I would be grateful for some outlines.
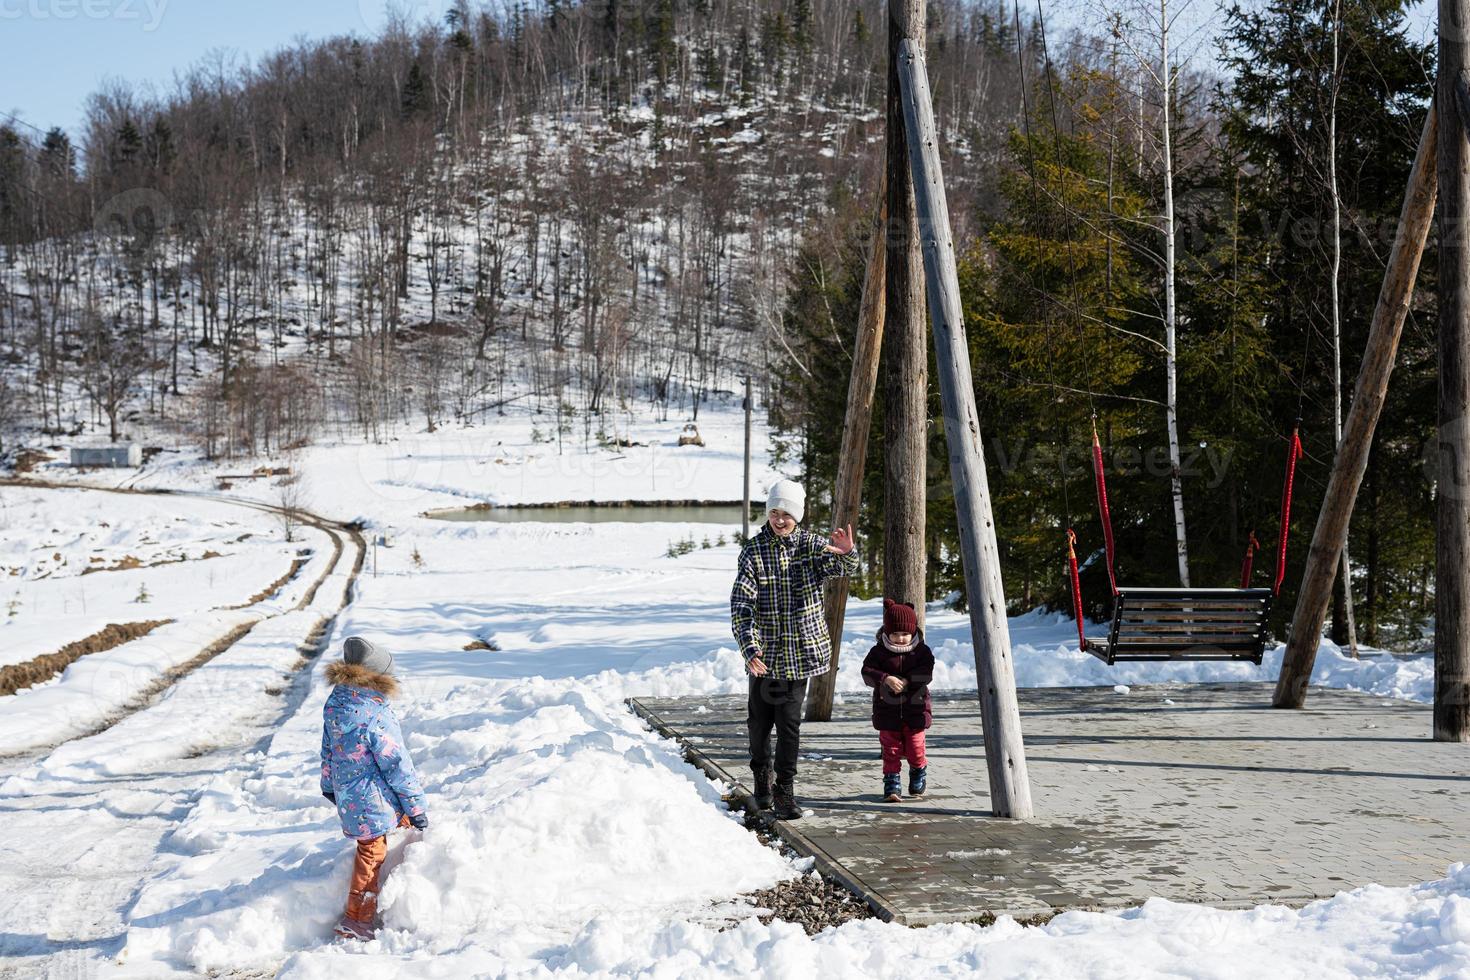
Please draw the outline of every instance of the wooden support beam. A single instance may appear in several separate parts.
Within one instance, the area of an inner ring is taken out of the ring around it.
[[[886,188],[888,223],[885,295],[885,325],[882,337],[884,373],[884,554],[882,566],[885,597],[914,604],[921,629],[925,621],[927,557],[926,546],[928,398],[928,354],[923,291],[924,271],[914,213],[914,191],[909,165],[905,119],[898,75],[899,44],[909,40],[923,51],[925,31],[925,0],[889,0],[889,67],[887,105]]]
[[[1470,0],[1439,0],[1439,44],[1437,100],[1441,106],[1455,105],[1458,111],[1442,113],[1437,155],[1439,192],[1438,265],[1438,417],[1436,487],[1435,666],[1433,736],[1436,741],[1470,742],[1470,241],[1470,143],[1466,139],[1470,101],[1466,92],[1466,75],[1470,62]]]
[[[1016,691],[1004,592],[961,303],[955,255],[923,49],[912,41],[903,41],[899,61],[909,148],[944,418],[944,422],[974,646],[992,809],[996,816],[1029,820],[1033,812]]]
[[[850,378],[833,504],[834,526],[841,527],[858,523],[867,450],[883,332],[885,297],[886,217],[885,188],[880,191],[877,223],[873,230],[861,296],[852,370]],[[829,721],[831,717],[849,586],[847,577],[828,580],[823,605],[831,644],[829,672],[812,677],[805,709],[806,721]]]
[[[744,444],[743,467],[742,512],[742,544],[749,539],[752,457],[752,424],[753,404],[751,378],[747,373],[744,379]]]
[[[1377,302],[1360,371],[1327,488],[1313,534],[1291,624],[1287,647],[1272,704],[1279,708],[1300,708],[1304,703],[1354,504],[1367,466],[1374,431],[1380,415],[1433,214],[1437,187],[1436,164],[1439,115],[1432,104],[1426,118],[1402,207],[1396,235]]]

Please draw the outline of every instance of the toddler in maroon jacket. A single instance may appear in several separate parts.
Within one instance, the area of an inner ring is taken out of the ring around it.
[[[916,609],[912,604],[885,599],[883,627],[864,662],[862,673],[865,683],[874,688],[872,722],[879,735],[883,766],[883,793],[885,802],[899,802],[903,759],[908,759],[910,769],[909,796],[920,799],[926,791],[927,763],[925,751],[925,732],[932,724],[932,707],[928,687],[933,675],[934,658],[917,627]]]

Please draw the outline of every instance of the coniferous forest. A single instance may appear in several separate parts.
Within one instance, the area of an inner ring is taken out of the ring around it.
[[[489,6],[460,1],[439,23],[396,22],[378,36],[302,42],[251,65],[210,58],[163,91],[112,84],[92,96],[84,132],[0,122],[0,446],[13,462],[28,447],[77,433],[171,432],[223,457],[267,454],[337,432],[375,440],[401,428],[471,425],[517,402],[544,414],[558,441],[615,442],[630,405],[691,419],[751,376],[776,432],[782,464],[809,484],[809,524],[828,520],[863,276],[883,168],[887,5],[844,0],[548,0]],[[1094,425],[1106,464],[1120,570],[1133,584],[1175,584],[1180,523],[1194,585],[1234,585],[1254,534],[1257,585],[1272,576],[1283,468],[1297,420],[1305,452],[1298,468],[1287,581],[1299,574],[1381,281],[1434,81],[1433,47],[1417,41],[1397,0],[1322,4],[1288,0],[1191,8],[1192,23],[1172,19],[1172,5],[1095,4],[1066,16],[982,0],[929,2],[926,38],[990,481],[1012,611],[1066,606],[1066,527],[1077,529],[1087,611],[1101,615],[1108,599],[1090,462]],[[1434,610],[1433,484],[1425,453],[1435,426],[1435,266],[1432,234],[1351,530],[1351,598],[1363,643],[1418,645]],[[931,599],[962,592],[938,396],[931,370],[928,518]],[[882,385],[864,479],[862,594],[882,588]],[[1344,641],[1346,596],[1338,594],[1332,628]],[[1168,447],[1178,441],[1177,491]]]

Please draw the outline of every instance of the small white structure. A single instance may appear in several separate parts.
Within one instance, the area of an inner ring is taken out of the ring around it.
[[[87,467],[136,468],[142,465],[142,448],[136,444],[122,444],[113,446],[91,447],[76,447],[71,450],[71,465],[75,467]]]

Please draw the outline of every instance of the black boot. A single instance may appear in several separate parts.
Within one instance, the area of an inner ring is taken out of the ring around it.
[[[794,799],[794,789],[792,783],[783,783],[778,781],[774,788],[774,804],[773,811],[776,818],[782,820],[792,820],[800,818],[802,814]]]
[[[753,769],[754,781],[754,787],[753,794],[756,807],[761,810],[768,810],[772,808],[773,802],[772,786],[773,782],[773,771],[769,768]]]
[[[910,798],[922,798],[927,791],[927,766],[922,767],[911,767],[908,786]]]

